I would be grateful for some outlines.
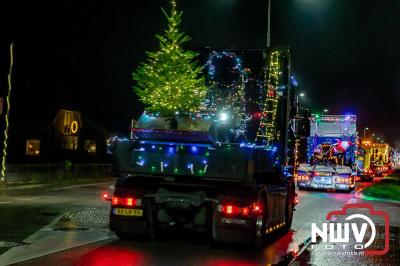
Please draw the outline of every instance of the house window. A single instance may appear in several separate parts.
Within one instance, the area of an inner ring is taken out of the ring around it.
[[[73,113],[70,111],[65,111],[64,116],[64,134],[66,135],[70,135],[71,133],[71,125],[73,117]]]
[[[65,150],[77,150],[78,148],[78,136],[63,136],[64,139],[62,147]]]
[[[40,154],[40,140],[35,139],[31,139],[26,141],[26,155],[33,156],[39,156]]]
[[[94,140],[85,140],[84,145],[85,150],[89,153],[96,153],[96,141]]]

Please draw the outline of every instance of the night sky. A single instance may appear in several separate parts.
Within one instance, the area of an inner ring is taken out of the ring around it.
[[[142,110],[132,90],[131,73],[145,57],[145,50],[155,50],[158,44],[153,35],[161,32],[166,24],[159,7],[168,7],[168,0],[97,1],[93,0],[67,1],[36,1],[0,0],[0,92],[4,95],[8,62],[8,45],[10,41],[15,41],[15,66],[11,121],[26,122],[51,123],[57,110],[62,107],[79,109],[110,131],[127,131],[131,117],[137,117]],[[400,121],[400,0],[367,0],[273,0],[271,46],[291,46],[293,67],[301,89],[306,93],[306,104],[314,111],[320,112],[323,108],[328,108],[331,114],[352,112],[358,115],[360,132],[365,125],[392,142],[400,140],[398,132]],[[183,30],[193,38],[189,46],[198,49],[205,47],[253,49],[265,48],[266,39],[266,0],[178,0],[178,7],[184,10]]]

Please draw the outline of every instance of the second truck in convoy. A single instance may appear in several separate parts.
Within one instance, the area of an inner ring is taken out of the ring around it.
[[[356,119],[356,115],[325,115],[321,116],[315,115],[311,117],[311,129],[308,141],[307,159],[309,163],[300,164],[297,171],[297,184],[300,189],[333,189],[339,191],[351,191],[355,186],[355,157],[357,149],[357,142]]]

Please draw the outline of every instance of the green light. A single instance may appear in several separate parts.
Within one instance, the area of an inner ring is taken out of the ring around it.
[[[175,168],[174,171],[174,173],[178,173],[178,168]]]
[[[206,151],[205,156],[209,156],[210,155],[208,151],[207,153]]]
[[[155,171],[156,169],[155,165],[154,167],[153,165],[151,168],[151,171]]]
[[[199,175],[203,175],[203,172],[204,171],[200,170],[198,171]]]

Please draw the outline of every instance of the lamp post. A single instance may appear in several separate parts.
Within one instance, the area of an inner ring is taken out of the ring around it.
[[[268,0],[268,7],[267,14],[268,12],[267,18],[268,22],[267,20],[267,51],[270,47],[270,35],[271,37],[270,30],[270,26],[271,22],[270,24],[271,16],[271,0]]]

